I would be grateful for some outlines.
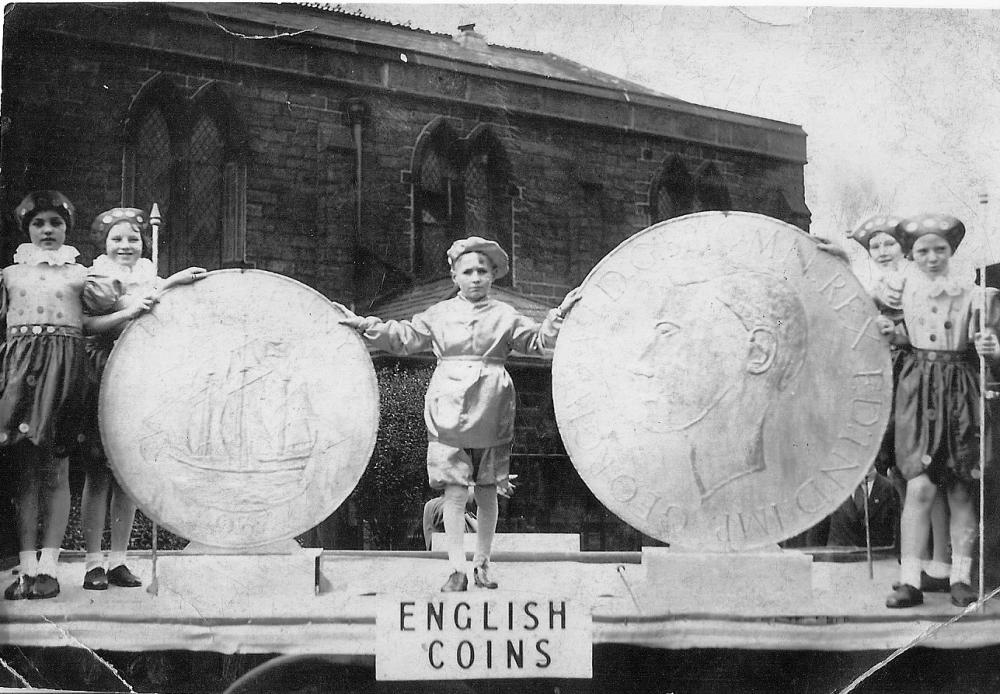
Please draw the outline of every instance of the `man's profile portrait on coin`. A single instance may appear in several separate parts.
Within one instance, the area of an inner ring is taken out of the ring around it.
[[[801,368],[809,330],[801,300],[778,277],[760,272],[744,271],[709,277],[699,272],[698,266],[689,266],[667,276],[672,284],[663,285],[664,295],[652,301],[660,306],[648,328],[640,331],[641,352],[632,372],[639,375],[641,397],[646,401],[647,427],[653,432],[684,432],[690,445],[690,466],[699,494],[703,499],[737,478],[766,469],[767,463],[762,439],[764,424],[774,405],[774,394],[786,390]]]
[[[561,435],[577,471],[598,499],[632,526],[671,545],[733,551],[778,541],[804,530],[829,513],[861,479],[883,433],[890,405],[888,348],[874,325],[875,308],[843,262],[820,248],[818,242],[786,223],[751,213],[704,212],[661,222],[623,242],[593,269],[583,284],[583,298],[561,333],[553,363],[553,401]]]

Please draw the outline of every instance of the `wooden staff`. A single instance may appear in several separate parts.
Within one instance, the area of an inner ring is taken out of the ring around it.
[[[985,357],[979,354],[979,384],[980,388],[979,403],[980,409],[979,474],[979,541],[978,598],[981,610],[985,609],[984,600],[985,587],[984,513],[985,508],[986,428],[986,412],[987,386]],[[986,313],[988,305],[986,298],[986,266],[984,252],[982,263],[978,269],[978,279],[980,291],[977,332],[984,336],[988,323]],[[978,198],[983,210],[982,227],[984,242],[988,247],[988,206],[989,198],[988,193],[981,193]]]
[[[152,228],[151,249],[151,258],[154,270],[154,275],[158,276],[159,252],[158,253],[159,227],[162,221],[157,203],[154,203],[151,208],[149,220]]]
[[[862,483],[864,488],[864,513],[865,523],[866,545],[866,553],[869,577],[870,581],[874,578],[872,548],[870,526],[870,518],[869,501],[870,489],[867,473]]]
[[[155,201],[151,208],[149,220],[151,227],[151,258],[154,271],[154,277],[158,277],[159,257],[158,249],[159,237],[159,228],[162,220],[158,206]],[[154,595],[158,595],[157,562],[158,528],[156,521],[152,521],[152,536],[151,540],[152,558],[152,576],[147,591]]]

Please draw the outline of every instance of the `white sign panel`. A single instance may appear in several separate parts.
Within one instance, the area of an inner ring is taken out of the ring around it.
[[[378,599],[376,624],[376,680],[430,680],[516,678],[592,678],[591,616],[589,608],[577,602],[558,597],[489,591],[473,591],[463,593],[414,596],[383,596]]]

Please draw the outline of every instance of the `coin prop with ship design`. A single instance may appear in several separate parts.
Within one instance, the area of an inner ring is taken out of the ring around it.
[[[604,505],[639,531],[678,547],[717,551],[736,551],[768,546],[807,529],[833,511],[861,483],[879,447],[892,404],[889,347],[877,330],[875,306],[845,263],[819,248],[816,240],[791,225],[758,214],[706,212],[661,222],[629,238],[601,260],[584,281],[582,298],[571,312],[560,333],[553,361],[553,394],[556,417],[565,446],[581,478]]]
[[[107,363],[100,394],[101,435],[117,479],[147,515],[178,535],[211,546],[231,548],[260,546],[293,537],[321,522],[341,504],[357,484],[373,451],[378,425],[378,388],[371,360],[357,333],[337,323],[345,314],[320,293],[288,277],[261,271],[222,270],[209,273],[202,281],[166,291],[153,311],[136,319],[120,337]]]

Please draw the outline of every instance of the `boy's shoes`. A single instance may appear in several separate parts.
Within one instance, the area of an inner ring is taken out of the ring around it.
[[[498,583],[491,577],[491,570],[488,564],[484,564],[473,568],[475,585],[482,588],[493,589],[498,588]]]
[[[29,600],[54,598],[59,594],[60,590],[58,580],[54,577],[47,574],[39,573],[34,579],[27,596]]]
[[[122,564],[107,571],[107,581],[112,585],[123,587],[138,587],[142,585],[142,581],[123,564]]]
[[[98,566],[86,572],[83,583],[84,590],[107,590],[109,584],[107,575],[103,567]]]
[[[950,580],[948,577],[936,578],[929,575],[922,571],[921,574],[921,589],[926,592],[948,592],[950,585]]]
[[[920,578],[920,589],[924,592],[948,592],[950,588],[950,581],[948,577],[938,578],[928,575],[925,571],[921,571]],[[893,590],[897,590],[903,584],[898,581],[892,584]]]
[[[5,600],[16,600],[27,599],[32,585],[34,581],[34,577],[21,574],[16,580],[5,589],[4,596]]]
[[[450,576],[447,582],[441,587],[441,592],[459,592],[466,591],[468,586],[468,579],[465,573],[457,571],[455,571]]]
[[[915,606],[923,603],[923,593],[918,589],[909,584],[900,584],[886,600],[886,607],[891,608],[906,608]]]
[[[953,605],[960,607],[965,607],[975,602],[978,598],[978,593],[972,589],[968,583],[955,583],[950,586],[951,601]]]

